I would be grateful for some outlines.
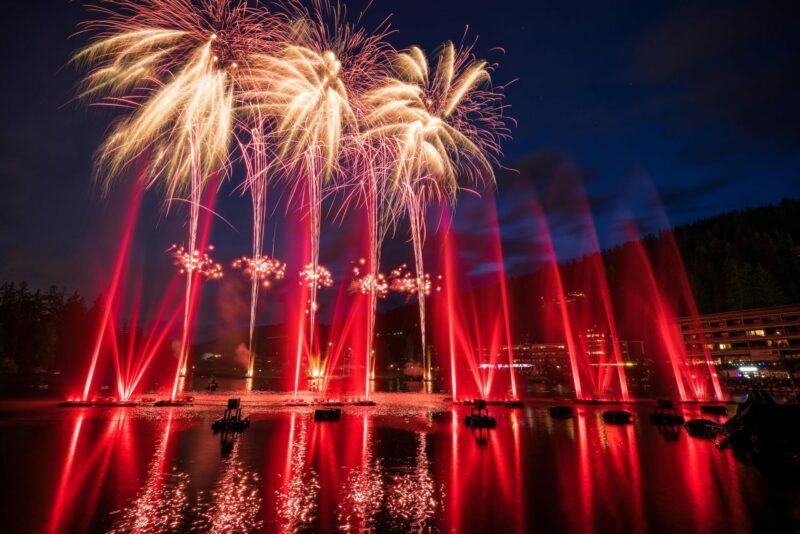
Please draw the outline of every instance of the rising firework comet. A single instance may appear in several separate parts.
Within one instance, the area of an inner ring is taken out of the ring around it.
[[[502,94],[491,86],[490,74],[492,67],[485,62],[475,60],[469,47],[458,49],[448,41],[439,51],[435,69],[431,69],[427,58],[421,48],[413,47],[397,55],[394,62],[395,72],[379,87],[367,93],[364,100],[369,109],[365,137],[378,139],[396,148],[389,164],[389,202],[394,218],[406,213],[409,219],[417,273],[420,280],[424,280],[423,249],[425,238],[425,210],[430,203],[441,201],[453,202],[463,182],[469,185],[494,182],[493,160],[499,153],[499,142],[508,132],[503,114]],[[430,363],[427,359],[424,304],[425,284],[420,282],[417,286],[423,356],[428,380]]]
[[[227,170],[235,122],[235,100],[240,87],[240,73],[247,70],[246,59],[256,51],[262,53],[274,46],[281,24],[264,10],[254,11],[243,2],[223,0],[140,0],[110,0],[101,6],[92,8],[101,17],[83,25],[82,30],[94,34],[88,46],[75,55],[75,63],[89,66],[89,71],[80,90],[79,97],[131,111],[117,122],[100,148],[96,163],[96,172],[105,190],[138,159],[146,163],[141,179],[148,186],[161,186],[169,203],[186,194],[189,206],[189,256],[195,256],[199,215],[202,192],[212,177]],[[193,276],[187,271],[184,328],[178,371],[185,367],[191,309]],[[178,381],[177,375],[172,396],[174,400]]]
[[[307,211],[310,229],[310,264],[315,272],[318,266],[322,200],[324,191],[339,174],[347,151],[342,149],[359,139],[360,96],[376,81],[388,49],[383,39],[388,30],[383,23],[375,32],[368,32],[354,24],[345,23],[346,13],[341,5],[315,0],[309,10],[298,2],[288,1],[287,17],[293,20],[290,34],[284,46],[274,54],[256,54],[251,59],[248,74],[249,91],[247,97],[251,107],[271,119],[271,138],[275,145],[279,173],[290,182],[289,198]],[[317,284],[310,287],[309,346],[313,345]]]
[[[246,117],[249,135],[244,141],[240,139],[239,143],[246,172],[244,188],[249,191],[252,205],[253,220],[252,237],[252,258],[242,258],[247,268],[252,266],[251,275],[261,273],[267,277],[251,276],[249,351],[249,360],[246,377],[253,377],[255,361],[255,349],[253,345],[259,288],[262,284],[268,288],[270,278],[275,270],[286,270],[280,267],[280,262],[262,255],[264,230],[266,217],[269,158],[270,153],[266,135],[264,117],[259,113],[248,113]]]

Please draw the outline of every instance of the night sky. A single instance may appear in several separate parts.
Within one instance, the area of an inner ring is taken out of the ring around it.
[[[733,209],[763,205],[799,195],[800,103],[800,28],[790,2],[736,1],[706,2],[552,2],[436,0],[375,1],[366,19],[368,27],[393,11],[392,24],[398,31],[390,39],[398,49],[415,43],[430,51],[447,38],[458,42],[469,25],[468,40],[479,36],[476,53],[500,64],[494,80],[500,84],[516,79],[506,92],[511,115],[518,123],[504,149],[503,164],[510,169],[498,172],[498,208],[509,269],[516,272],[531,264],[514,257],[532,230],[518,222],[519,187],[560,193],[548,197],[556,244],[564,258],[577,254],[569,222],[577,205],[564,190],[564,183],[584,183],[603,247],[617,243],[613,220],[622,208],[631,212],[647,232],[668,224],[653,212],[652,185],[658,192],[670,224],[680,224]],[[27,281],[38,288],[54,284],[95,298],[107,269],[124,209],[126,188],[121,188],[102,200],[90,182],[92,156],[114,114],[105,109],[88,108],[72,100],[78,75],[66,62],[83,40],[69,37],[87,14],[82,2],[29,0],[4,5],[1,34],[4,69],[0,90],[0,174],[4,188],[0,200],[0,281]],[[183,236],[184,212],[163,213],[155,193],[148,195],[137,237],[139,260],[145,270],[144,285],[154,292],[171,267],[162,251]],[[227,184],[221,189],[218,210],[236,229],[217,224],[213,238],[223,260],[248,252],[250,204]],[[409,246],[398,238],[387,248],[387,263],[410,256]],[[323,239],[323,260],[335,253],[337,242],[330,230]],[[282,232],[278,212],[269,225],[267,241]],[[350,2],[350,11],[355,13],[363,3]]]

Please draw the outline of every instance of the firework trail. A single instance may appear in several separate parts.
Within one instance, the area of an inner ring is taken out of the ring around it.
[[[417,273],[417,289],[423,359],[426,369],[426,379],[430,379],[430,363],[427,359],[424,296],[425,278],[423,251],[426,233],[425,218],[426,209],[431,203],[440,201],[453,202],[462,184],[495,183],[492,163],[500,152],[499,142],[508,132],[502,106],[502,94],[491,86],[490,73],[493,67],[485,62],[475,60],[470,47],[457,48],[449,42],[443,45],[438,53],[435,70],[431,67],[421,48],[413,47],[395,56],[393,76],[387,78],[381,86],[367,93],[363,99],[368,108],[366,138],[375,138],[393,146],[395,150],[390,167],[388,208],[391,216],[398,218],[402,212],[408,215]]]
[[[360,18],[353,24],[346,22],[346,12],[341,5],[315,0],[309,10],[298,2],[290,1],[286,3],[286,17],[294,22],[282,48],[274,54],[255,54],[249,63],[247,100],[254,109],[268,117],[272,124],[271,139],[275,145],[278,173],[289,181],[289,198],[308,214],[310,230],[310,270],[316,272],[319,265],[319,248],[322,200],[325,190],[342,172],[343,148],[359,139],[360,97],[377,79],[388,50],[383,40],[389,28],[383,23],[372,33],[359,28]],[[313,347],[317,294],[317,285],[313,283],[310,287],[309,334],[309,347]]]
[[[270,148],[265,130],[265,119],[260,113],[248,114],[249,122],[246,126],[250,134],[248,142],[239,141],[242,158],[246,171],[244,186],[250,193],[253,215],[252,258],[244,257],[234,263],[234,267],[243,268],[245,273],[249,275],[251,280],[249,346],[250,356],[246,376],[252,378],[255,360],[255,353],[253,343],[259,287],[269,288],[271,278],[282,279],[285,273],[285,264],[276,259],[263,255],[263,238],[266,218],[268,174],[270,159]]]

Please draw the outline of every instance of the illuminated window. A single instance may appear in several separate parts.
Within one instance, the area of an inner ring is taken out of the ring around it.
[[[718,344],[718,349],[721,350],[728,350],[732,348],[732,345],[729,343],[722,343]]]
[[[762,329],[757,329],[755,330],[748,330],[747,333],[750,336],[764,337],[766,332]]]

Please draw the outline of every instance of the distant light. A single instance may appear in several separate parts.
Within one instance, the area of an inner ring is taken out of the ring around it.
[[[758,372],[758,367],[754,366],[740,366],[738,369],[739,371],[744,373],[749,372]]]

